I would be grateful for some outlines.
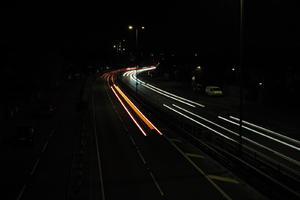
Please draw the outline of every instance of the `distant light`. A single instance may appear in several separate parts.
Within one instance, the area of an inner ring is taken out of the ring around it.
[[[121,41],[125,42],[127,40],[124,39]]]
[[[196,53],[193,55],[196,57],[199,55]]]
[[[130,24],[128,27],[129,30],[132,30],[133,28],[132,24],[131,26]]]
[[[116,48],[116,45],[113,45],[113,48]]]
[[[146,28],[143,26],[140,28],[143,30]]]
[[[200,70],[203,68],[201,66],[196,66],[198,67],[195,69]]]
[[[123,51],[125,51],[125,48],[123,48]]]
[[[232,68],[232,71],[235,71],[235,68]]]
[[[264,84],[261,82],[259,82],[259,86],[262,86]]]

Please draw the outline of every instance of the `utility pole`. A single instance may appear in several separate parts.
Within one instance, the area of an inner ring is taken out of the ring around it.
[[[243,80],[244,62],[244,20],[244,6],[245,0],[240,0],[240,20],[239,35],[240,43],[239,47],[240,53],[239,57],[240,71],[239,69],[240,73],[239,78],[240,78],[239,83],[240,81],[240,98],[239,117],[240,118],[239,125],[239,141],[240,139],[239,150],[241,154],[242,152],[242,141],[243,133],[242,126],[243,116],[244,92],[244,88],[243,90],[244,85]]]

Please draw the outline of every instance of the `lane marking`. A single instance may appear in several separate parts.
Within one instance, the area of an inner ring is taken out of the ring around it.
[[[145,163],[146,165],[146,162],[143,156],[138,148],[136,148],[136,150],[144,165]]]
[[[205,157],[201,155],[197,154],[189,153],[185,153],[185,155],[189,157],[200,158],[204,159]]]
[[[239,184],[239,181],[236,180],[228,177],[225,177],[213,175],[207,175],[210,179],[217,180],[224,182],[234,183],[235,184]]]
[[[134,146],[137,146],[134,140],[130,134],[129,137]]]
[[[42,152],[43,153],[44,153],[47,147],[49,142],[47,140],[43,147]]]
[[[180,143],[184,143],[179,139],[173,138],[174,139],[169,139],[172,140],[174,142]]]
[[[34,174],[40,161],[40,158],[38,158],[35,163],[30,173],[31,176]]]
[[[17,198],[17,200],[20,200],[22,197],[27,186],[28,185],[24,184],[23,187],[22,187],[20,192]]]
[[[159,191],[161,196],[164,196],[164,193],[161,188],[155,177],[152,172],[149,172],[151,177],[152,177],[152,179],[156,187]]]
[[[104,183],[102,175],[102,168],[100,156],[99,149],[98,139],[97,135],[96,120],[96,116],[95,109],[96,109],[94,101],[94,93],[92,90],[92,96],[93,114],[94,130],[95,143],[96,147],[97,159],[99,175],[100,183],[101,194],[102,200],[105,200]]]
[[[216,184],[212,179],[207,176],[201,168],[197,165],[187,156],[186,156],[184,152],[167,137],[164,134],[164,136],[175,149],[190,163],[203,177],[207,179],[210,184],[221,194],[224,198],[228,200],[232,200],[232,198]]]

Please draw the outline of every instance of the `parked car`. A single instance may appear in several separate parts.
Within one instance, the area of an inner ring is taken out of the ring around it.
[[[207,86],[205,89],[205,93],[209,96],[223,96],[223,92],[220,87],[216,86]]]

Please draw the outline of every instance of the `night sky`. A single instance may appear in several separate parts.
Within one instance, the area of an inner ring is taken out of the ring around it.
[[[55,49],[81,49],[82,51],[105,52],[109,51],[114,41],[124,38],[133,39],[127,29],[128,24],[138,24],[143,25],[147,28],[141,36],[141,41],[143,48],[155,51],[161,51],[165,50],[178,52],[195,51],[206,54],[219,54],[226,57],[238,54],[239,34],[239,0],[218,0],[210,1],[182,1],[178,2],[146,1],[132,2],[126,1],[105,3],[101,1],[46,1],[12,2],[1,7],[1,40],[2,51],[30,51],[38,53]],[[271,58],[273,54],[283,53],[285,58],[295,61],[296,52],[299,47],[299,26],[298,19],[299,15],[298,8],[295,4],[281,0],[253,1],[245,0],[245,33],[247,53],[253,53],[261,56],[267,52]]]

